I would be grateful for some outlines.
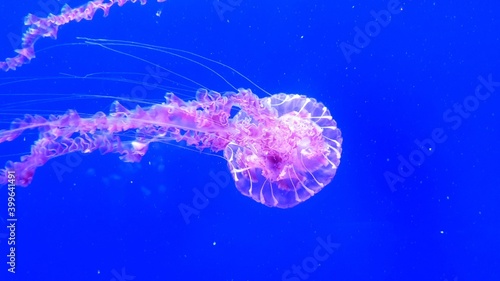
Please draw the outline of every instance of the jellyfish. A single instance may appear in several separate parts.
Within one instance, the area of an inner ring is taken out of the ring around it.
[[[8,161],[0,173],[0,185],[26,186],[31,183],[37,169],[52,159],[74,152],[91,153],[98,150],[102,154],[117,153],[124,162],[139,162],[146,153],[151,143],[160,142],[183,142],[188,146],[223,154],[236,187],[242,194],[269,207],[289,208],[307,200],[331,182],[340,163],[342,139],[341,132],[330,112],[322,103],[304,95],[279,93],[261,99],[249,89],[239,88],[238,90],[221,93],[211,90],[199,89],[194,100],[184,100],[173,93],[167,93],[164,102],[145,107],[128,108],[117,101],[113,102],[109,113],[99,112],[90,117],[82,117],[76,110],[68,110],[65,114],[45,116],[28,114],[12,122],[10,129],[0,130],[0,145],[25,135],[27,130],[38,130],[38,136],[32,145],[30,153],[21,157],[18,161]],[[59,26],[83,19],[90,20],[97,9],[103,9],[105,16],[116,2],[122,6],[128,0],[120,0],[105,2],[98,0],[73,9],[65,5],[60,14],[42,18],[31,15],[27,16],[25,22],[30,27],[24,35],[22,48],[16,51],[18,55],[0,62],[0,68],[6,71],[16,69],[35,57],[34,43],[42,37],[55,37]],[[123,133],[133,133],[132,140],[122,138]]]

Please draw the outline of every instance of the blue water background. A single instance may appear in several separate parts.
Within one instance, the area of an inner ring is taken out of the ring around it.
[[[0,280],[101,280],[106,281],[139,280],[258,280],[383,281],[422,280],[451,281],[473,280],[500,281],[499,224],[500,178],[498,168],[500,86],[479,89],[482,100],[477,100],[476,90],[482,79],[500,81],[499,1],[405,1],[380,30],[372,29],[368,42],[354,42],[359,31],[373,26],[374,14],[387,9],[392,1],[249,1],[192,1],[170,0],[165,3],[131,4],[113,8],[105,19],[99,11],[93,20],[61,26],[57,40],[43,39],[36,44],[38,58],[14,72],[0,73],[0,119],[2,128],[8,128],[8,121],[28,113],[59,114],[71,108],[87,114],[109,110],[112,99],[98,96],[137,97],[160,103],[168,87],[186,99],[193,98],[197,85],[172,74],[162,80],[153,79],[142,97],[134,89],[150,73],[151,64],[98,47],[79,44],[77,36],[126,40],[186,50],[232,66],[269,92],[303,93],[324,103],[337,121],[344,137],[342,160],[335,179],[315,197],[291,209],[268,208],[238,193],[233,182],[217,184],[213,175],[224,180],[228,175],[225,160],[191,150],[182,145],[153,145],[140,164],[122,163],[116,155],[76,154],[56,159],[37,170],[32,186],[17,189],[16,274],[7,273],[7,196],[5,186],[1,190]],[[22,17],[30,12],[44,12],[43,2],[6,0],[0,3],[0,44],[2,57],[10,56],[22,29]],[[119,50],[158,64],[222,92],[233,89],[204,68],[172,56],[127,46]],[[28,132],[26,140],[0,144],[1,163],[25,153],[36,134]],[[219,193],[185,219],[178,206],[194,206],[195,193],[215,184]],[[210,64],[237,87],[252,88],[262,98],[265,94],[230,70]],[[66,79],[105,71],[100,77],[136,79],[138,84],[92,79]],[[420,149],[416,142],[434,138],[440,141],[430,149]],[[341,49],[349,44],[357,51],[347,56]],[[411,157],[417,164],[398,170]],[[465,104],[467,109],[460,115],[455,106]],[[70,0],[73,7],[84,2]],[[231,10],[217,11],[225,5]]]

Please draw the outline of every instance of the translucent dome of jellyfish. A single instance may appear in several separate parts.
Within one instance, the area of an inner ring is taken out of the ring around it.
[[[151,142],[182,141],[201,150],[222,151],[236,187],[242,194],[270,207],[289,208],[307,200],[331,182],[340,163],[342,138],[341,133],[329,111],[322,103],[303,95],[282,93],[259,99],[250,89],[240,89],[236,92],[219,93],[202,89],[196,93],[196,99],[187,102],[172,93],[167,93],[165,102],[147,107],[126,108],[117,101],[113,103],[109,113],[99,112],[88,118],[81,117],[75,110],[68,110],[65,114],[46,117],[38,115],[25,115],[23,119],[13,120],[10,129],[0,130],[0,143],[11,141],[23,135],[25,130],[39,130],[38,138],[32,144],[30,153],[21,157],[18,161],[8,161],[0,173],[0,184],[26,186],[30,184],[37,169],[51,159],[74,152],[90,153],[98,149],[101,153],[119,153],[121,161],[138,162],[147,151]],[[74,21],[91,20],[95,12],[101,8],[106,16],[114,4],[124,5],[129,0],[114,0],[106,2],[97,0],[75,8],[65,5],[59,14],[41,18],[30,14],[24,19],[28,28],[23,37],[22,49],[16,50],[17,55],[0,62],[0,68],[5,71],[14,70],[35,57],[34,45],[38,39],[45,37],[56,38],[58,27]],[[121,139],[123,132],[131,132],[135,135],[133,141]],[[146,4],[146,0],[140,0],[141,4]],[[230,114],[236,109],[238,114]]]

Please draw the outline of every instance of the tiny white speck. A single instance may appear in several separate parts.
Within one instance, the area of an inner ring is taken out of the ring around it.
[[[216,244],[215,240],[213,243],[214,247]]]
[[[440,233],[443,234],[444,234],[444,231],[441,230]]]

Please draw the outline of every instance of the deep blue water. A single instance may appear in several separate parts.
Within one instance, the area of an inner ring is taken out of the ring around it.
[[[289,280],[347,281],[352,280],[434,280],[439,281],[500,280],[499,208],[498,137],[500,94],[500,26],[498,1],[315,1],[220,0],[192,1],[169,0],[165,3],[131,4],[112,8],[106,19],[99,11],[93,20],[61,26],[57,40],[43,39],[36,44],[37,56],[30,64],[0,75],[0,126],[6,130],[10,121],[26,113],[59,114],[71,108],[87,114],[108,110],[115,97],[133,99],[125,104],[133,107],[138,99],[160,103],[167,89],[192,100],[198,85],[152,66],[148,61],[177,72],[209,88],[225,92],[233,88],[203,67],[172,56],[126,46],[116,47],[121,53],[83,43],[75,37],[128,40],[189,51],[234,67],[268,92],[302,93],[320,101],[330,109],[344,136],[342,162],[333,181],[313,198],[291,209],[269,208],[239,194],[229,176],[224,159],[187,149],[182,145],[154,144],[139,164],[122,163],[115,154],[73,154],[53,160],[38,170],[30,187],[16,189],[15,274],[8,272],[7,188],[1,187],[0,280],[101,280],[105,281],[202,280]],[[0,35],[1,57],[12,57],[22,31],[22,18],[28,13],[46,14],[62,7],[61,2],[4,0],[1,4]],[[1,163],[27,153],[36,133],[26,132],[26,139],[0,145]],[[212,67],[236,87],[250,87],[262,98],[266,94],[228,69],[191,57]],[[195,194],[216,181],[221,190],[203,206],[193,203]],[[196,207],[195,214],[182,216],[180,206]],[[67,1],[73,8],[85,2]],[[132,54],[142,60],[135,59],[122,53]]]

